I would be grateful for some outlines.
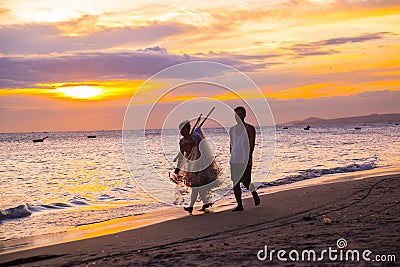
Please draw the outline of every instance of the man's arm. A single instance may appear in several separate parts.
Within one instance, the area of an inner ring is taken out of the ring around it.
[[[250,125],[248,125],[247,130],[247,132],[249,140],[250,152],[250,156],[253,153],[255,145],[256,132],[254,126]]]
[[[180,151],[180,152],[177,157],[177,166],[174,171],[175,174],[178,174],[180,170],[181,165],[183,157],[184,149],[183,151],[182,144],[182,138],[179,143]]]
[[[231,127],[229,131],[230,141],[230,152],[231,154],[232,146],[232,133],[233,127]]]

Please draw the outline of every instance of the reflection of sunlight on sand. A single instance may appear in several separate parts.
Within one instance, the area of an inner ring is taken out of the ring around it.
[[[63,243],[69,242],[117,233],[123,231],[140,228],[146,226],[182,217],[187,215],[179,209],[174,209],[168,208],[170,209],[119,218],[106,221],[73,227],[68,228],[65,232],[53,234],[41,235],[40,236],[24,238],[24,242],[23,245],[12,245],[13,240],[3,243],[7,243],[7,247],[10,248],[5,251],[1,251],[0,254],[6,253],[39,247]],[[21,240],[17,240],[18,244],[21,244]]]

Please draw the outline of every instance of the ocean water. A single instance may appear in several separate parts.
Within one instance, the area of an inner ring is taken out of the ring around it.
[[[11,133],[0,134],[0,241],[18,240],[22,238],[67,231],[75,227],[148,212],[170,207],[150,197],[133,179],[129,170],[135,175],[146,177],[144,170],[150,166],[141,166],[140,157],[127,157],[131,164],[126,164],[123,149],[121,131],[94,131],[88,132]],[[316,179],[324,175],[367,170],[377,168],[398,166],[400,157],[400,127],[393,124],[378,124],[352,125],[328,125],[314,126],[307,132],[302,127],[276,128],[275,152],[271,168],[261,169],[259,173],[269,174],[257,179],[260,187],[277,186],[306,179]],[[218,161],[223,169],[227,170],[229,159],[229,138],[224,129],[205,129],[206,135],[214,141]],[[161,145],[156,141],[161,131],[153,130],[146,133],[148,138],[147,149],[154,152],[151,161],[159,174],[166,177],[172,166],[156,155]],[[178,132],[172,131],[164,135],[164,151],[170,159],[177,149]],[[43,143],[32,143],[33,139],[49,136]],[[225,185],[228,198],[231,194],[230,184],[226,182]],[[130,151],[136,155],[145,155],[145,151]],[[268,132],[268,128],[260,128],[258,132]],[[87,138],[88,135],[97,135],[94,139]],[[225,177],[229,177],[229,172],[225,172]],[[361,126],[361,130],[354,129]],[[262,149],[257,142],[258,149]],[[138,165],[133,169],[129,167]]]

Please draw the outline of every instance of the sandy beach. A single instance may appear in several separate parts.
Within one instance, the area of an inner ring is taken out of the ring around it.
[[[365,179],[337,182],[300,188],[262,195],[262,205],[255,208],[250,198],[244,201],[245,211],[232,213],[217,202],[213,212],[205,214],[198,212],[193,215],[158,223],[137,229],[71,242],[0,255],[0,266],[22,265],[27,266],[195,266],[251,266],[280,265],[284,263],[277,259],[260,261],[256,254],[266,246],[270,249],[281,250],[300,250],[312,249],[318,252],[331,247],[337,249],[337,240],[343,238],[348,242],[345,249],[372,250],[371,259],[377,255],[395,255],[397,262],[386,262],[386,265],[398,265],[400,254],[400,208],[399,197],[400,174],[371,177]],[[322,262],[337,265],[345,264],[339,261],[331,261],[326,257]],[[352,264],[362,265],[381,264],[383,263],[361,261]],[[310,265],[310,262],[290,262],[294,265]]]

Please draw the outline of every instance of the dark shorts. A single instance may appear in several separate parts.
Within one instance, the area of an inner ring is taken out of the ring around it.
[[[242,164],[231,164],[231,178],[234,185],[238,184],[240,182],[247,188],[248,188],[251,182],[251,173],[252,165]]]

